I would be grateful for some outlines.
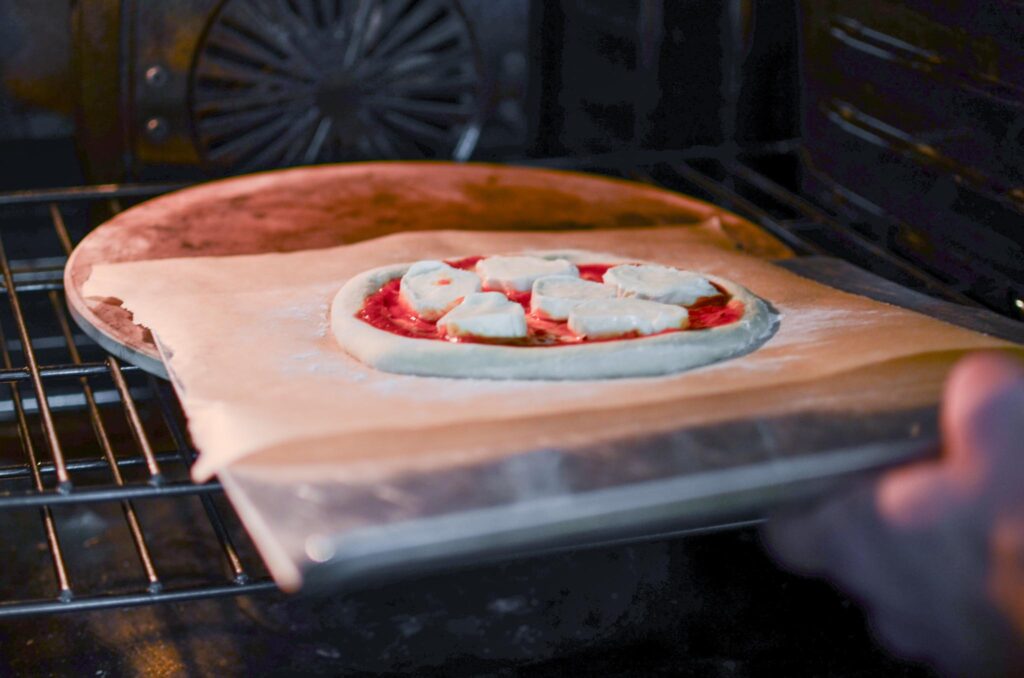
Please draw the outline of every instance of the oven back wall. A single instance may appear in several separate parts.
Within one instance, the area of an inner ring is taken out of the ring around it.
[[[690,0],[686,2],[659,0],[548,0],[533,2],[531,99],[533,152],[540,155],[580,154],[645,149],[666,150],[725,145],[735,141],[746,145],[795,137],[799,130],[795,3],[789,0],[755,3],[750,0]]]
[[[967,284],[967,292],[998,310],[1020,318],[1024,288],[1024,70],[1024,16],[1013,2],[966,4],[960,10],[947,3],[897,2],[858,3],[845,0],[803,3],[805,102],[803,117],[806,153],[811,167],[805,187],[853,219],[853,225],[943,279]],[[863,218],[870,213],[895,215],[897,223]]]
[[[89,176],[102,180],[214,176],[296,164],[391,157],[467,159],[474,151],[488,153],[523,146],[526,126],[524,110],[528,0],[420,0],[410,3],[388,0],[367,3],[302,0],[279,4],[245,0],[175,0],[166,2],[80,0],[73,9],[74,55],[81,87],[77,135]]]

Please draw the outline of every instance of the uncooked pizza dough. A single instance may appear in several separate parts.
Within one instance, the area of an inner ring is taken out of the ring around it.
[[[372,269],[350,279],[337,294],[331,309],[331,326],[338,343],[359,361],[384,372],[441,377],[500,379],[573,380],[653,376],[675,373],[746,354],[761,346],[777,330],[778,318],[767,303],[742,286],[727,279],[584,250],[522,252],[439,262],[411,262]],[[466,294],[453,299],[450,291],[457,287]],[[481,278],[480,285],[466,275],[471,271]]]

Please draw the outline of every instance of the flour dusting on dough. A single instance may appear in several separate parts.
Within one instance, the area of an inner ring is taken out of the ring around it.
[[[319,323],[317,324],[316,336],[320,338],[326,337],[330,327],[328,315],[329,308],[329,304],[326,300],[318,306]]]

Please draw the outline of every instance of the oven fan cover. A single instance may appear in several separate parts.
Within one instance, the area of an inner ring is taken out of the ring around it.
[[[380,158],[440,158],[469,159],[479,135],[484,99],[481,58],[470,26],[456,2],[441,0],[226,0],[214,15],[197,51],[189,83],[189,106],[195,143],[209,169],[236,172],[299,164]]]

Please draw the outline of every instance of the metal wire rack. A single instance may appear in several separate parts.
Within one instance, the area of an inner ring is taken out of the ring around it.
[[[222,499],[218,483],[193,484],[187,472],[195,458],[175,396],[168,385],[106,355],[73,327],[62,293],[62,267],[75,242],[97,221],[120,210],[123,202],[157,195],[178,186],[157,184],[90,187],[0,194],[0,272],[7,304],[0,312],[0,380],[7,386],[0,403],[0,517],[16,536],[14,567],[3,568],[19,580],[2,584],[0,589],[15,587],[0,600],[0,617],[136,605],[254,592],[275,587]],[[207,536],[217,545],[220,568],[208,560],[183,564],[180,551],[154,538],[154,532],[176,529]],[[82,562],[81,553],[114,534],[132,545],[134,564],[117,554],[115,562]],[[81,517],[97,516],[97,507],[120,509],[124,528],[118,529],[105,518],[99,533],[76,545]],[[26,511],[38,511],[42,529],[42,548],[31,549],[32,537],[25,534]],[[173,506],[153,507],[154,500],[174,499]],[[165,574],[161,559],[174,561]],[[152,523],[177,518],[177,525]]]
[[[91,227],[135,201],[180,188],[180,183],[95,186],[0,194],[0,291],[7,299],[0,307],[0,387],[0,487],[0,557],[8,561],[0,576],[0,617],[150,604],[273,590],[274,585],[216,482],[192,484],[187,473],[196,455],[185,430],[180,407],[169,385],[109,356],[72,326],[62,293],[62,267],[73,246]],[[968,289],[938,278],[861,231],[846,218],[813,202],[765,167],[794,162],[796,143],[781,143],[742,157],[717,155],[701,149],[683,153],[553,159],[533,164],[595,171],[658,185],[708,199],[749,217],[802,254],[835,254],[903,285],[957,303],[980,306]]]

